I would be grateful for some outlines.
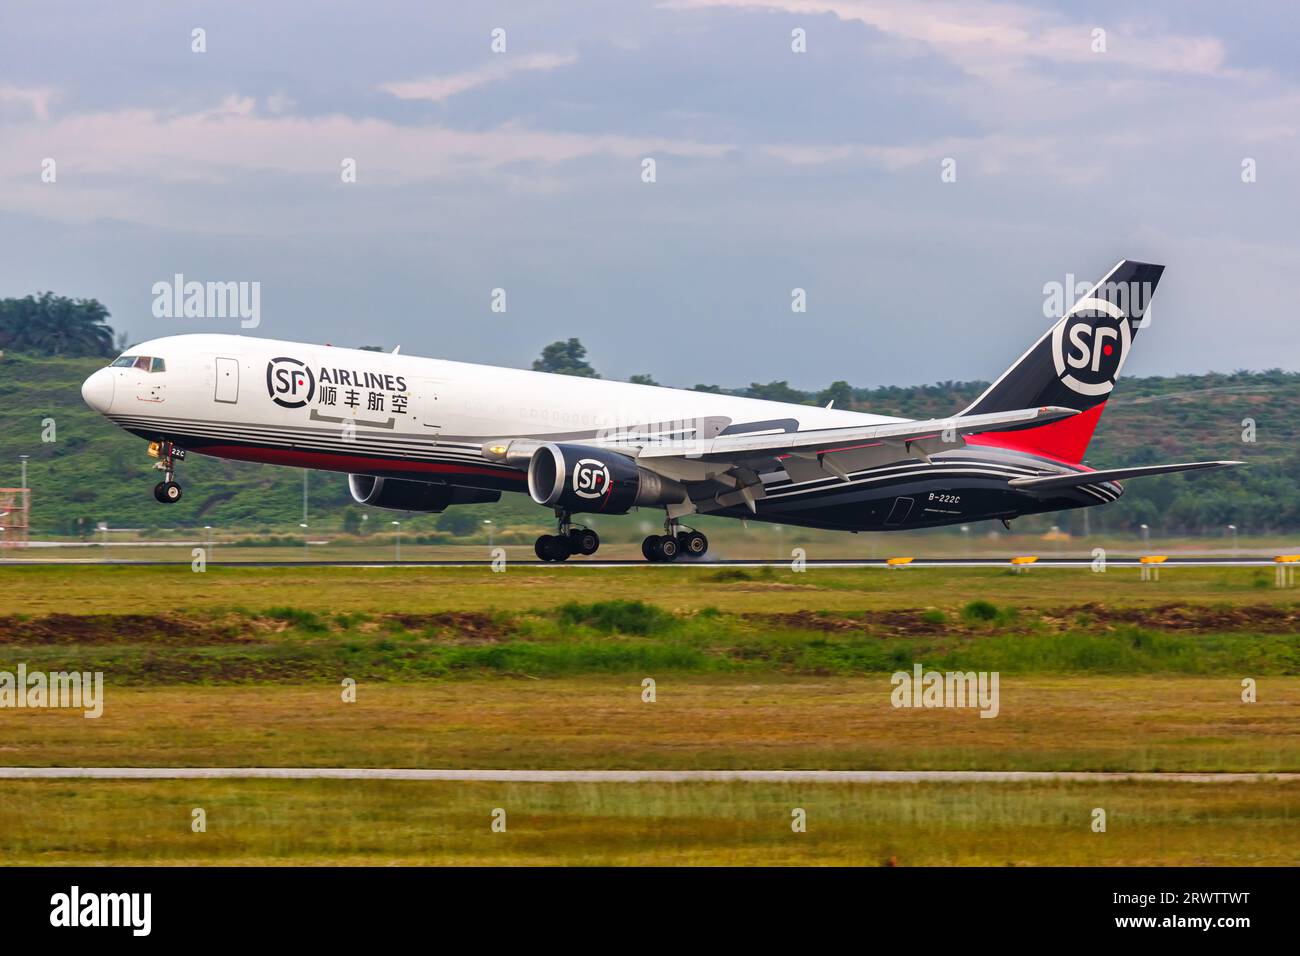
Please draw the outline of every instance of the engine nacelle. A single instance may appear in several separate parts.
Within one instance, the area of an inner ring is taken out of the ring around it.
[[[632,458],[618,453],[583,445],[545,443],[536,448],[529,462],[527,477],[530,495],[538,504],[561,508],[573,513],[596,512],[610,514],[624,514],[636,506],[654,506],[681,502],[687,497],[687,489],[681,484],[638,466]]]
[[[425,482],[402,479],[385,478],[350,473],[348,480],[350,494],[357,503],[390,510],[438,513],[453,505],[498,502],[502,493],[497,490],[479,489],[448,485],[440,482]]]

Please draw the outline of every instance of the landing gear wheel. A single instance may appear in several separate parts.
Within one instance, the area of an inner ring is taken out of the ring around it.
[[[598,550],[600,542],[596,532],[586,528],[578,528],[570,531],[568,537],[568,543],[572,553],[587,556],[593,554]]]
[[[549,535],[541,535],[535,543],[535,552],[540,560],[548,562],[561,562],[570,557],[572,551],[568,540],[564,537]]]
[[[175,481],[175,461],[184,458],[184,452],[177,448],[166,440],[150,444],[150,455],[160,459],[152,466],[163,473],[163,480],[154,487],[154,498],[161,503],[169,504],[178,502],[182,496],[181,486]]]
[[[676,537],[681,553],[688,558],[699,558],[704,556],[708,549],[708,541],[705,535],[697,531],[692,531],[679,532]]]
[[[179,484],[173,481],[164,481],[157,484],[154,489],[154,496],[159,502],[168,504],[178,502],[182,496],[182,490]]]
[[[647,559],[652,562],[671,562],[676,559],[680,550],[676,537],[651,535],[643,541],[642,550]]]

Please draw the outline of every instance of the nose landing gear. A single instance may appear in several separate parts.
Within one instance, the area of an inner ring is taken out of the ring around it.
[[[584,527],[576,527],[571,524],[571,516],[566,512],[557,509],[557,517],[558,535],[542,535],[535,541],[535,552],[539,559],[546,562],[561,562],[574,555],[590,556],[598,550],[600,543],[599,537],[595,531]]]
[[[164,472],[164,480],[155,485],[153,493],[156,500],[162,503],[169,504],[178,502],[182,496],[181,486],[175,480],[175,460],[183,460],[184,452],[175,448],[171,442],[150,443],[150,454],[161,459],[155,463],[154,468]]]

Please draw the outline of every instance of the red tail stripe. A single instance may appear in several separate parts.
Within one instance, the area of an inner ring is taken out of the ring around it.
[[[1065,464],[1076,465],[1080,464],[1103,411],[1104,402],[1077,415],[1033,428],[1007,432],[987,432],[968,438],[968,444],[1002,448],[1041,455]]]

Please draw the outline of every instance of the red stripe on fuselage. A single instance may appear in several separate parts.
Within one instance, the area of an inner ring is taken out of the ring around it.
[[[1045,456],[1062,463],[1076,466],[1081,463],[1106,403],[1102,402],[1092,408],[1070,417],[1032,428],[1006,432],[987,432],[967,438],[968,445],[983,445]]]
[[[218,457],[259,463],[310,468],[348,473],[367,473],[373,471],[421,474],[483,476],[513,480],[526,481],[526,474],[512,470],[405,459],[393,459],[368,456],[343,455],[312,451],[236,445],[209,444],[192,450],[198,453]]]

